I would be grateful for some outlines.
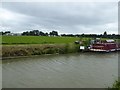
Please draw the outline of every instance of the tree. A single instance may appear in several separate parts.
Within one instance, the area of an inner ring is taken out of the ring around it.
[[[40,36],[45,36],[45,33],[41,31],[39,33]]]
[[[80,35],[83,37],[86,35],[84,33]]]
[[[106,36],[107,34],[106,30],[103,35]]]
[[[58,36],[58,32],[57,31],[53,31],[49,33],[51,37],[52,36]]]
[[[33,34],[36,36],[39,36],[39,30],[33,30]]]
[[[48,36],[48,33],[46,31],[45,36]]]
[[[5,31],[5,34],[12,33],[9,31]]]

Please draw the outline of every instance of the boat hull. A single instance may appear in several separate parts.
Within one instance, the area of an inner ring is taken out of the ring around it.
[[[120,51],[120,47],[119,49],[112,49],[108,50],[96,49],[89,49],[89,51],[98,52],[109,52]]]

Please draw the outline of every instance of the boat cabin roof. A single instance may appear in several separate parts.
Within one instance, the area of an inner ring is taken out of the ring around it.
[[[108,40],[105,41],[110,43],[111,42],[116,42],[112,39],[110,39]]]

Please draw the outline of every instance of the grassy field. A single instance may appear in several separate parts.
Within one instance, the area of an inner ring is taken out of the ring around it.
[[[2,44],[54,44],[69,43],[73,43],[75,41],[81,39],[77,37],[54,37],[40,36],[2,36]]]
[[[73,43],[77,40],[89,41],[90,39],[91,38],[86,38],[72,37],[54,37],[50,36],[52,37],[46,36],[4,36],[0,37],[0,42],[1,40],[3,45],[7,45],[22,44],[60,44]],[[105,40],[105,38],[102,38],[102,40]],[[119,41],[120,43],[120,40],[118,40]]]

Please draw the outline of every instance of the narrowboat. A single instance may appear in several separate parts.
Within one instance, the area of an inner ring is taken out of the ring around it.
[[[93,43],[88,47],[90,51],[104,52],[108,52],[120,50],[120,44],[116,42],[113,40],[106,40],[102,41],[100,40],[96,40],[91,42]]]

